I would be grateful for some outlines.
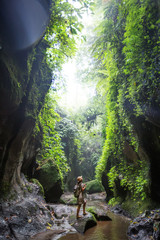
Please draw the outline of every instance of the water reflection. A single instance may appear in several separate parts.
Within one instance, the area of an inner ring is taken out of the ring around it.
[[[126,234],[129,224],[129,220],[123,217],[116,215],[112,213],[107,214],[112,218],[112,221],[106,221],[98,222],[97,226],[94,227],[86,231],[84,235],[78,234],[79,233],[73,234],[69,234],[59,239],[64,240],[127,240],[129,239]]]

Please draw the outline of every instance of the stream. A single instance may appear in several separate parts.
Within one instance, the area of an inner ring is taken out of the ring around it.
[[[72,201],[73,195],[72,193],[65,193],[61,198],[65,204],[49,204],[49,208],[53,210],[54,214],[54,222],[53,227],[49,230],[52,232],[42,232],[37,235],[33,236],[34,237],[30,239],[38,240],[42,239],[45,240],[50,239],[55,240],[127,240],[131,239],[127,235],[127,231],[130,224],[131,219],[119,214],[112,212],[106,202],[106,194],[102,192],[103,193],[98,193],[87,195],[87,206],[86,211],[90,209],[95,209],[95,212],[101,216],[107,216],[107,219],[111,219],[113,220],[101,221],[97,221],[97,225],[88,229],[84,234],[80,233],[83,228],[76,229],[74,227],[76,216],[77,206],[71,204],[71,206],[69,201]],[[80,212],[80,216],[82,216],[83,210],[81,207]],[[58,230],[63,232],[59,233],[53,232]],[[47,235],[47,234],[51,234],[49,239]],[[81,226],[81,223],[78,224]],[[115,211],[118,212],[118,210]]]
[[[83,235],[78,233],[76,233],[68,234],[58,239],[63,240],[126,240],[130,239],[127,236],[127,231],[129,224],[129,219],[125,217],[115,214],[111,212],[108,212],[108,216],[113,220],[111,221],[99,221],[96,226],[89,229]]]

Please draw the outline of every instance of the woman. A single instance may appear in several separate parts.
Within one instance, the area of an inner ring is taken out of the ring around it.
[[[86,186],[87,185],[82,183],[83,179],[82,176],[78,176],[80,177],[77,177],[77,182],[79,187],[80,193],[77,199],[77,205],[78,203],[77,212],[77,219],[80,218],[79,214],[82,203],[83,205],[83,215],[84,215],[88,214],[85,212],[86,202],[85,195],[84,191],[86,187]]]

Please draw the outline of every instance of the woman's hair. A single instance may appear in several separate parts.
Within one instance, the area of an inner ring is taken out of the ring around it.
[[[78,182],[82,181],[82,176],[78,176],[77,179]]]

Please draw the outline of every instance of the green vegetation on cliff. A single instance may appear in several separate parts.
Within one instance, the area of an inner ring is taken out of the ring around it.
[[[99,74],[103,75],[101,80],[105,89],[107,118],[106,137],[102,155],[98,163],[96,170],[97,179],[102,178],[103,173],[107,171],[107,180],[113,192],[113,196],[117,198],[116,189],[120,198],[125,196],[125,191],[134,199],[139,198],[143,200],[150,196],[149,164],[146,157],[142,156],[142,145],[140,141],[140,131],[142,130],[137,128],[137,124],[141,125],[142,120],[147,114],[148,108],[159,104],[159,85],[160,69],[159,64],[160,42],[160,36],[159,32],[160,26],[158,1],[144,0],[146,1],[128,0],[127,2],[114,0],[110,0],[104,7],[104,17],[97,29],[97,36],[93,45],[93,55],[99,65]]]
[[[56,125],[59,120],[60,122],[60,117],[58,113],[57,114],[55,110],[56,106],[56,95],[54,92],[52,88],[49,93],[46,96],[45,103],[39,115],[39,116],[36,127],[37,134],[39,133],[37,132],[42,132],[42,147],[39,156],[39,161],[40,166],[42,166],[50,159],[52,159],[54,163],[56,163],[59,169],[61,177],[62,178],[64,177],[69,169],[63,149],[60,136],[56,129]]]

